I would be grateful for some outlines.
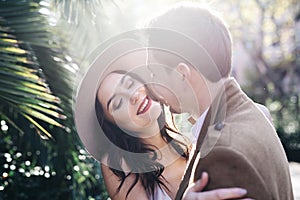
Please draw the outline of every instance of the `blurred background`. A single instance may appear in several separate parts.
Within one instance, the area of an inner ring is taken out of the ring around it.
[[[0,199],[18,200],[37,199],[80,199],[99,200],[108,198],[103,182],[99,164],[85,152],[77,135],[72,113],[73,97],[81,77],[93,59],[92,53],[99,45],[115,35],[141,27],[148,18],[162,11],[167,7],[179,1],[172,0],[159,1],[155,0],[14,0],[0,0]],[[300,113],[300,2],[296,0],[200,0],[195,2],[206,4],[218,11],[228,24],[233,37],[233,74],[247,94],[256,101],[267,106],[271,113],[275,127],[289,159],[296,200],[300,198]]]

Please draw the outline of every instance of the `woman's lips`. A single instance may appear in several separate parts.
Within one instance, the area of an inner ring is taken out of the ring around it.
[[[137,114],[138,115],[145,113],[150,107],[152,103],[152,100],[146,96],[140,105],[138,109]]]

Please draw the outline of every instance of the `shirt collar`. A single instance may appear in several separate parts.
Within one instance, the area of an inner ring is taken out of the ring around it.
[[[191,130],[192,132],[192,145],[195,145],[199,136],[200,132],[202,127],[208,111],[209,109],[208,107],[200,116],[197,120],[195,124],[193,125]]]

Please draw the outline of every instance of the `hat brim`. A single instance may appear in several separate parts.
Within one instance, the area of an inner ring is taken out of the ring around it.
[[[76,128],[80,139],[88,153],[92,155],[96,160],[101,161],[102,156],[103,152],[106,147],[110,142],[105,136],[102,129],[99,124],[97,118],[95,110],[95,102],[98,89],[102,79],[111,72],[115,70],[122,70],[125,66],[113,64],[115,61],[127,53],[133,51],[145,51],[141,44],[136,41],[131,39],[125,40],[120,40],[114,43],[103,51],[99,52],[98,56],[95,60],[90,66],[84,76],[78,88],[75,100],[74,109],[74,116]]]
[[[213,77],[212,80],[219,80],[221,76],[217,67],[205,49],[199,44],[191,38],[188,37],[183,34],[170,30],[153,28],[155,29],[149,29],[137,30],[125,33],[117,37],[117,40],[112,40],[111,45],[100,52],[96,50],[93,54],[98,55],[94,62],[90,66],[81,83],[77,92],[74,109],[75,123],[79,137],[88,152],[96,159],[101,161],[104,149],[110,142],[103,132],[97,120],[95,109],[95,104],[96,96],[101,80],[109,73],[116,70],[124,70],[129,71],[136,68],[136,74],[148,73],[141,66],[145,65],[145,57],[138,61],[138,56],[123,62],[116,62],[123,56],[132,53],[144,52],[145,56],[147,56],[145,52],[154,50],[160,52],[166,52],[171,54],[178,55],[188,61],[193,66],[197,66],[197,69],[203,74],[208,77]],[[150,47],[146,47],[139,42],[134,37],[145,34],[145,33],[157,36],[156,43]],[[181,41],[180,43],[176,41]]]

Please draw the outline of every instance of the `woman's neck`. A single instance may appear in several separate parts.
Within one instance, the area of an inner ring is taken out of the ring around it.
[[[167,144],[167,143],[162,137],[159,131],[157,134],[156,132],[156,134],[146,138],[142,138],[142,140],[145,144],[149,144],[153,145],[158,148],[161,149],[159,148],[164,148]]]
[[[178,154],[171,144],[171,143],[166,142],[162,137],[160,133],[159,133],[155,135],[147,138],[144,138],[143,141],[145,144],[149,144],[153,145],[158,149],[155,149],[157,154],[157,161],[164,165],[165,167],[170,165],[180,158],[184,158],[179,154]]]

